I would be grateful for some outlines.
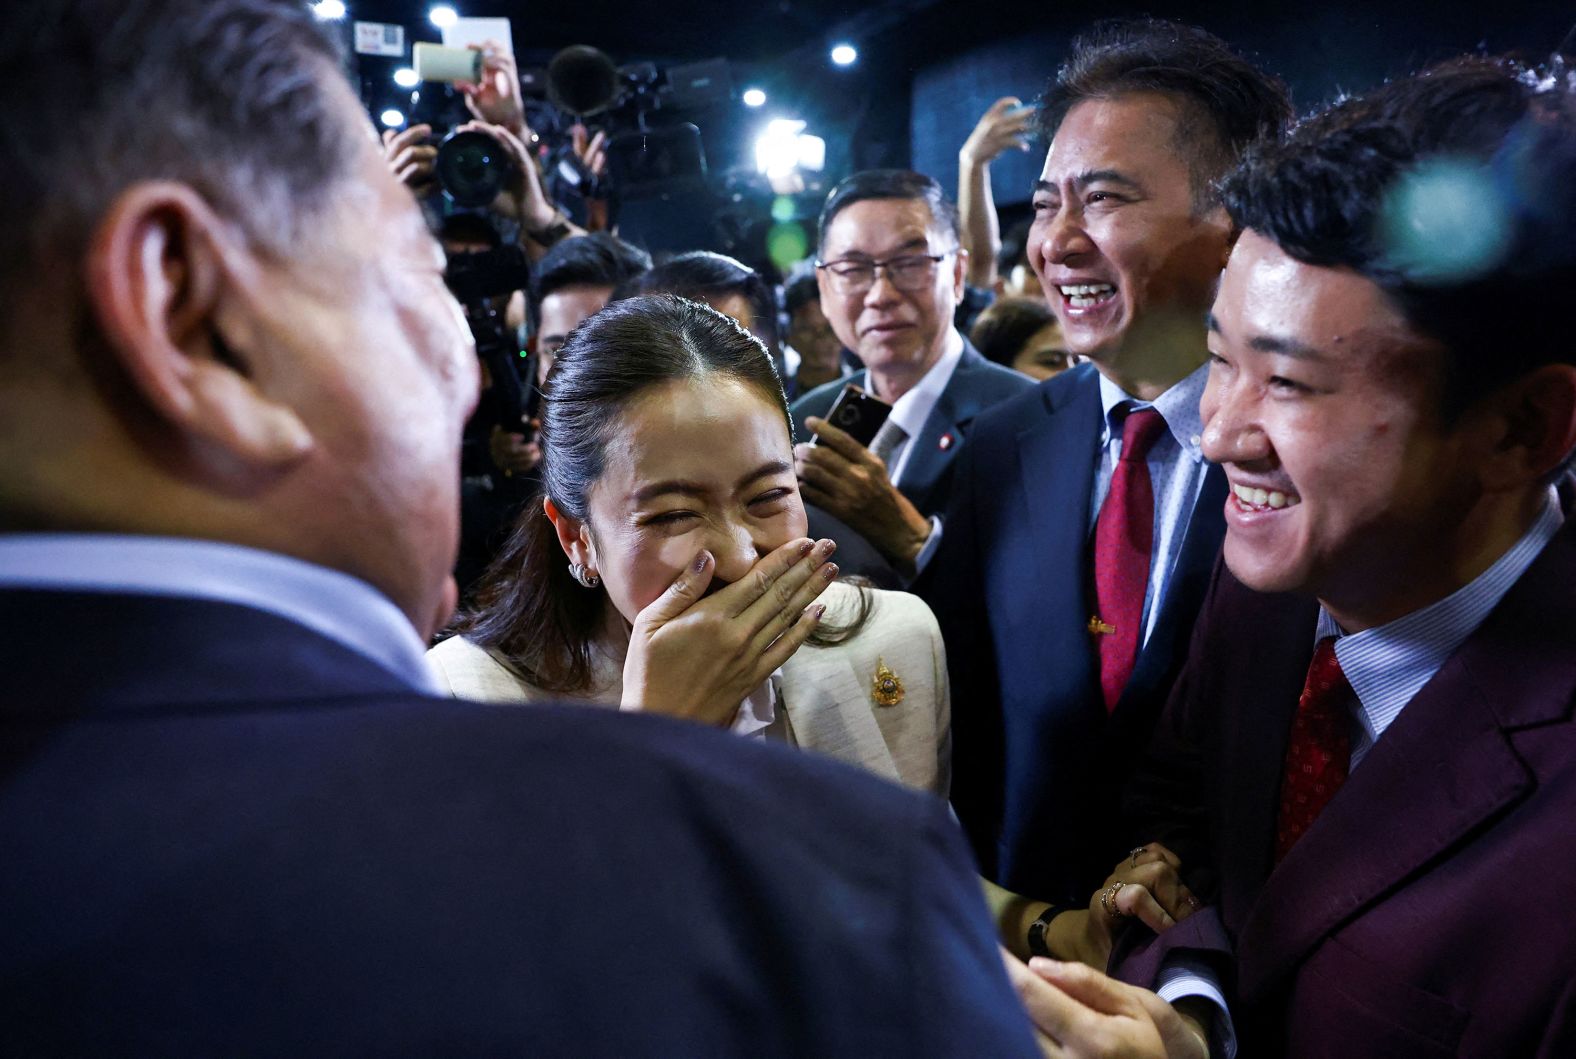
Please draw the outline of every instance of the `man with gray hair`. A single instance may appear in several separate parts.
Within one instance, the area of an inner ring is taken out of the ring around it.
[[[0,237],[0,871],[0,1054],[491,1053],[547,1055],[1030,1055],[1034,1044],[993,945],[967,856],[943,807],[828,763],[656,718],[571,709],[498,710],[429,696],[421,649],[453,607],[461,425],[477,396],[476,357],[416,203],[385,166],[370,127],[304,5],[283,0],[16,0],[0,16],[0,194],[13,218]]]

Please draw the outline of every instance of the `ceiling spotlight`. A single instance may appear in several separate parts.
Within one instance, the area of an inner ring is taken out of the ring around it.
[[[313,14],[320,20],[339,20],[344,18],[347,13],[346,5],[340,0],[320,0],[312,6]]]
[[[432,7],[429,11],[429,19],[434,26],[444,28],[454,25],[459,16],[455,8],[449,5],[444,4]]]
[[[842,43],[833,47],[830,54],[832,62],[840,66],[848,66],[857,61],[858,51],[851,45]]]
[[[390,108],[382,112],[380,116],[381,123],[388,128],[399,128],[405,125],[406,119],[405,115],[401,111],[397,109]]]
[[[745,90],[742,96],[742,100],[746,106],[753,107],[759,107],[764,105],[767,101],[767,94],[761,89],[752,87]]]
[[[407,67],[396,70],[393,76],[393,80],[400,88],[415,88],[420,82],[420,78],[413,69]]]

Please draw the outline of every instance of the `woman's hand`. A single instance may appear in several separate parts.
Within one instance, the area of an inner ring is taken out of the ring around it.
[[[724,727],[732,722],[742,701],[805,642],[819,621],[825,605],[812,605],[837,575],[837,566],[827,561],[836,547],[834,541],[798,539],[761,558],[742,579],[704,597],[716,567],[711,553],[703,551],[671,587],[639,613],[634,623],[624,669],[622,709],[656,712]]]
[[[1179,877],[1180,858],[1161,844],[1151,843],[1136,849],[1123,859],[1091,899],[1087,911],[1065,913],[1052,922],[1050,943],[1053,952],[1065,953],[1092,967],[1103,970],[1108,962],[1115,927],[1125,919],[1137,918],[1159,934],[1198,910],[1199,902]]]

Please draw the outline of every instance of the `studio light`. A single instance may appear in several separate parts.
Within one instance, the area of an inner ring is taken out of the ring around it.
[[[404,88],[414,88],[420,83],[420,79],[414,70],[408,67],[397,69],[392,77],[397,86]]]
[[[320,0],[311,7],[315,17],[321,20],[339,20],[344,18],[347,13],[346,5],[340,0]]]
[[[840,66],[850,66],[858,60],[858,52],[851,44],[841,43],[832,48],[830,56],[833,63]]]
[[[459,16],[455,8],[449,5],[436,5],[429,10],[429,19],[433,25],[441,29],[454,25]]]
[[[406,119],[405,115],[400,110],[391,108],[382,112],[380,116],[381,123],[387,128],[399,128],[405,125]]]
[[[767,101],[767,94],[761,89],[752,87],[745,90],[742,96],[742,100],[746,106],[753,107],[759,107],[764,105]]]

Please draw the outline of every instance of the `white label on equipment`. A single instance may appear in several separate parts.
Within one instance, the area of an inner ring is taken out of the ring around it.
[[[405,53],[404,26],[395,24],[356,21],[354,25],[354,49],[357,54],[392,57],[403,57]]]
[[[481,18],[461,17],[442,31],[444,46],[457,48],[480,47],[490,41],[497,43],[505,53],[513,57],[512,36],[509,18]]]

